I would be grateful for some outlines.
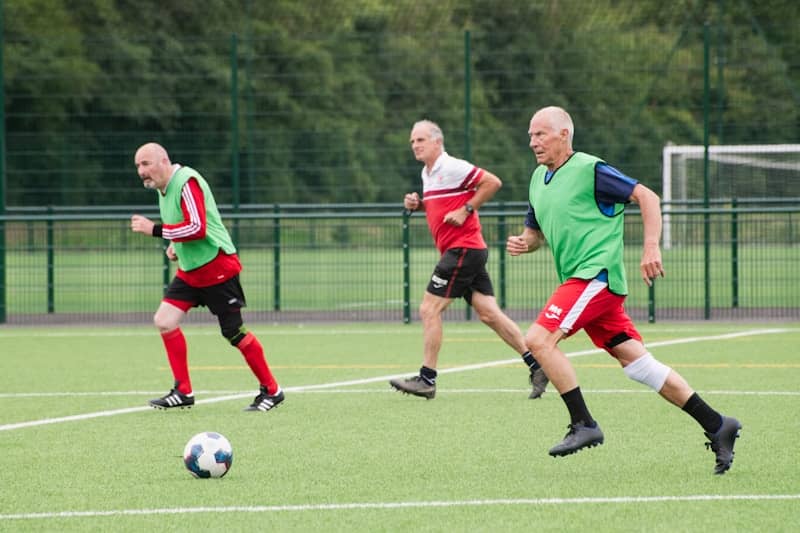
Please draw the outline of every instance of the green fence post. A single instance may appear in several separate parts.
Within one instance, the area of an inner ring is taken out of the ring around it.
[[[48,216],[46,224],[46,261],[47,265],[46,269],[47,283],[47,310],[49,314],[53,314],[55,309],[54,302],[54,231],[53,210],[52,206],[47,206],[47,212]]]
[[[170,282],[170,261],[165,252],[169,245],[169,241],[162,240],[162,290],[165,295]]]
[[[464,159],[470,162],[472,158],[471,151],[471,40],[470,31],[466,30],[464,34],[464,107],[465,112],[464,119]],[[471,306],[466,303],[465,310],[465,320],[471,320]]]
[[[499,304],[501,309],[505,309],[507,305],[507,295],[506,290],[507,286],[506,273],[506,265],[505,242],[507,237],[506,230],[505,203],[501,201],[499,205],[500,214],[498,217],[498,242],[497,247],[499,254]]]
[[[731,231],[731,263],[732,271],[731,275],[732,285],[732,308],[738,308],[739,304],[739,271],[738,242],[738,222],[737,199],[733,197],[732,202]]]
[[[704,318],[707,320],[711,318],[711,301],[710,258],[711,252],[710,248],[709,175],[709,167],[710,89],[710,27],[708,22],[705,22],[703,31],[704,45],[703,84],[704,82],[703,101],[704,156],[703,165],[703,198],[704,214],[703,218],[704,230]]]
[[[6,208],[6,168],[5,163],[6,159],[5,138],[5,112],[4,71],[3,67],[4,61],[3,53],[4,47],[0,45],[0,324],[5,323],[7,318],[6,251],[6,223],[4,219]],[[0,0],[0,43],[4,43],[4,11],[3,0]]]
[[[236,34],[231,34],[231,55],[230,59],[231,77],[231,157],[232,202],[234,214],[238,215],[240,211],[240,186],[239,141],[238,100],[238,43]],[[237,215],[233,221],[232,241],[238,246],[239,240],[239,227],[240,221]]]
[[[281,306],[281,229],[280,204],[274,204],[273,209],[274,216],[273,221],[273,301],[273,309],[280,312]]]
[[[648,289],[648,323],[655,323],[656,319],[655,312],[655,279],[653,279],[651,284]]]
[[[407,210],[403,210],[402,229],[403,265],[403,322],[408,325],[411,321],[410,298],[410,220],[411,212]]]

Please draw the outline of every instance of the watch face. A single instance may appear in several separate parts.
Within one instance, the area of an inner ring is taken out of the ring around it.
[[[473,206],[471,204],[467,203],[466,205],[465,203],[465,208],[468,213],[472,213],[474,210]]]

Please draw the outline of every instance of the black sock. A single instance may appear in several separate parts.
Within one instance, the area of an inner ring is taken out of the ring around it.
[[[523,360],[527,365],[531,373],[532,374],[536,370],[540,368],[539,363],[535,359],[530,351],[528,351],[521,355]]]
[[[687,401],[682,409],[696,420],[703,428],[708,433],[713,434],[718,431],[722,424],[722,416],[708,405],[696,392]]]
[[[586,427],[595,427],[596,423],[589,412],[579,387],[575,388],[561,395],[562,399],[565,403],[570,414],[572,425],[583,422]]]
[[[420,370],[420,377],[430,385],[435,385],[436,381],[437,373],[436,369],[432,369],[425,366],[422,366]]]

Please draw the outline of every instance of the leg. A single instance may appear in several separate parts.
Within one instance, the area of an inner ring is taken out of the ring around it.
[[[577,377],[573,367],[564,353],[558,346],[558,342],[566,335],[559,328],[551,332],[538,323],[533,323],[529,329],[525,337],[527,348],[533,353],[545,372],[560,394],[563,394],[578,387]]]
[[[731,466],[733,461],[735,440],[739,435],[741,424],[734,418],[724,416],[713,409],[691,388],[683,377],[672,369],[655,360],[638,339],[631,339],[614,347],[610,351],[620,362],[629,377],[653,388],[664,398],[689,414],[703,427],[705,435],[709,439],[708,446],[716,455],[715,474],[724,474]]]
[[[186,310],[180,308],[168,301],[162,301],[154,316],[154,325],[159,330],[162,335],[179,328],[183,319],[187,314]]]
[[[185,338],[180,328],[180,324],[187,312],[174,304],[183,305],[183,302],[177,302],[162,301],[154,316],[154,324],[160,332],[174,380],[174,388],[163,397],[150,400],[150,404],[154,407],[165,409],[175,407],[191,407],[194,403],[191,381],[189,376],[187,347]]]
[[[423,335],[424,341],[423,354],[423,365],[431,369],[437,369],[439,351],[441,348],[443,333],[442,318],[442,314],[452,301],[452,299],[438,296],[425,291],[419,311],[423,327]]]
[[[275,379],[267,363],[262,346],[257,337],[244,327],[241,311],[242,307],[246,305],[244,293],[238,275],[217,285],[204,289],[204,299],[210,311],[217,317],[221,333],[230,343],[240,351],[246,362],[260,384],[260,391],[253,402],[244,410],[253,411],[268,411],[280,404],[284,399],[284,394]]]
[[[525,340],[517,324],[506,315],[500,308],[494,296],[483,294],[479,292],[472,292],[471,304],[477,313],[481,321],[495,331],[500,338],[520,355],[524,354],[528,349],[525,343]]]
[[[218,315],[221,333],[229,342],[241,352],[246,362],[262,387],[267,390],[269,394],[276,395],[279,387],[267,363],[262,345],[256,336],[244,327],[240,309],[232,308]]]
[[[454,248],[445,251],[434,269],[419,309],[423,330],[424,343],[423,350],[423,363],[419,375],[406,379],[391,379],[390,385],[401,392],[431,399],[435,397],[438,357],[443,337],[442,314],[454,298],[459,298],[465,294],[475,276],[485,263],[488,254],[487,250],[472,250],[464,248]]]
[[[418,375],[405,379],[390,379],[390,386],[404,393],[431,399],[435,398],[438,356],[441,347],[443,332],[441,314],[453,300],[425,292],[419,311],[423,324],[424,349],[423,358],[423,364]]]
[[[654,388],[664,399],[679,407],[683,407],[694,392],[684,378],[672,369],[657,361],[648,366],[653,366],[652,377],[647,377],[642,381],[634,377],[630,378],[639,381]],[[611,348],[610,352],[620,363],[623,368],[628,368],[632,363],[649,354],[640,340],[632,338]],[[666,374],[665,380],[662,375]]]
[[[497,333],[509,346],[520,354],[530,372],[530,382],[533,388],[528,399],[539,399],[545,391],[548,383],[547,375],[528,349],[525,343],[525,339],[516,323],[507,316],[500,308],[494,296],[485,294],[474,290],[471,295],[471,304],[478,314],[481,321]]]
[[[570,415],[569,431],[563,440],[548,452],[553,456],[561,456],[574,453],[585,447],[591,447],[604,443],[604,436],[599,426],[589,412],[578,383],[575,371],[568,359],[558,346],[561,339],[591,323],[604,313],[607,307],[606,297],[609,293],[605,283],[595,280],[569,279],[557,289],[545,305],[534,323],[529,329],[525,337],[527,345],[559,392]]]

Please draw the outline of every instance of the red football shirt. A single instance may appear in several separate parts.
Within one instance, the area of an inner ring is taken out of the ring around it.
[[[487,246],[481,232],[480,220],[477,212],[469,215],[462,226],[456,226],[443,222],[446,213],[463,207],[475,194],[475,189],[485,171],[464,160],[452,157],[444,151],[435,162],[430,172],[424,166],[421,172],[426,218],[437,248],[442,254],[448,249],[460,247],[478,249],[485,249]]]

